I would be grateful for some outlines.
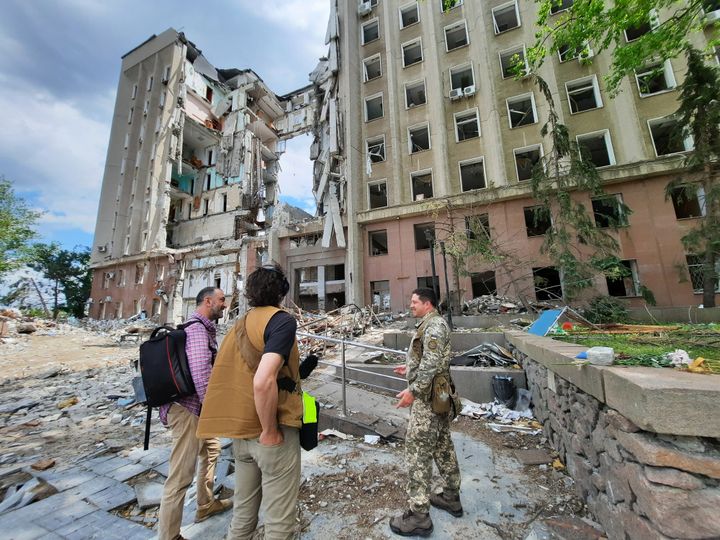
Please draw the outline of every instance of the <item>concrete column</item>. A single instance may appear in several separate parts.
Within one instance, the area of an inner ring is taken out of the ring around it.
[[[326,295],[325,278],[325,266],[320,264],[317,268],[317,284],[318,306],[318,310],[325,310],[326,300],[325,293]]]

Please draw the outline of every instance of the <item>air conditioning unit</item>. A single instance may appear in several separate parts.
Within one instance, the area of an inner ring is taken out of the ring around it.
[[[711,12],[710,12],[705,15],[705,23],[708,24],[713,24],[719,20],[720,20],[720,10],[716,10]]]
[[[471,85],[464,88],[463,91],[464,96],[468,97],[474,95],[475,93],[475,86],[473,85]]]
[[[366,2],[361,2],[358,6],[358,13],[360,16],[364,16],[370,14],[372,10],[372,6],[370,1],[364,1]]]
[[[463,89],[461,88],[457,88],[455,89],[451,89],[449,96],[451,100],[455,100],[460,99],[463,95]]]

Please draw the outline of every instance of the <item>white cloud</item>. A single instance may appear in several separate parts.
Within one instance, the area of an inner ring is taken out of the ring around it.
[[[282,169],[279,175],[280,190],[283,195],[306,201],[314,201],[312,194],[313,181],[312,177],[313,167],[312,163],[309,158],[309,147],[311,143],[311,137],[304,135],[288,141],[286,145],[286,152],[281,156],[280,163]]]
[[[0,162],[9,164],[14,173],[12,179],[18,192],[37,192],[37,203],[48,212],[41,221],[65,228],[78,228],[89,233],[94,230],[97,207],[110,128],[109,124],[92,119],[76,105],[58,100],[45,91],[20,86],[5,78],[0,78],[3,91],[0,95],[0,116],[3,120],[3,128],[0,132]],[[112,112],[108,110],[105,117],[111,119]]]

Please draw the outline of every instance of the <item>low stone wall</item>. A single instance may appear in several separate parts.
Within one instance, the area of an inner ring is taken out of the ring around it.
[[[519,332],[506,335],[525,371],[528,385],[532,393],[536,417],[543,423],[545,435],[559,454],[576,483],[576,488],[610,539],[707,539],[720,537],[720,436],[717,423],[720,410],[720,377],[693,375],[666,370],[583,367],[569,366],[577,350],[547,338],[530,337]],[[654,403],[657,397],[664,403]]]

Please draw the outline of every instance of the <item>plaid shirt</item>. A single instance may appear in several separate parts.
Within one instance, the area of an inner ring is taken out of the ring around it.
[[[213,359],[217,351],[216,325],[196,311],[191,316],[186,322],[193,320],[199,320],[203,324],[192,324],[185,329],[187,338],[186,343],[186,352],[190,371],[196,390],[196,394],[180,399],[175,402],[183,406],[194,415],[199,416],[211,373]],[[161,406],[159,411],[161,422],[167,426],[167,415],[172,403]]]

